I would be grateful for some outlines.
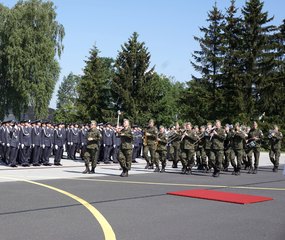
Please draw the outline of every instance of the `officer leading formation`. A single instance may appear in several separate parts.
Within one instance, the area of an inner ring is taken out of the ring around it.
[[[269,158],[273,165],[273,172],[278,172],[279,162],[281,151],[281,144],[283,136],[276,124],[265,137],[257,122],[253,122],[251,127],[244,126],[238,123],[222,127],[221,121],[216,120],[214,125],[210,122],[205,126],[194,126],[188,121],[181,128],[178,123],[168,129],[163,126],[159,126],[159,131],[156,127],[154,120],[150,120],[147,126],[143,129],[136,125],[131,128],[129,120],[124,118],[122,127],[117,123],[114,127],[109,123],[99,124],[94,120],[89,124],[80,124],[75,123],[65,124],[53,124],[48,121],[8,121],[0,123],[0,159],[6,166],[15,167],[20,165],[24,167],[35,166],[51,166],[50,157],[54,154],[54,165],[59,167],[65,150],[68,158],[75,161],[77,152],[85,164],[84,174],[90,174],[95,173],[96,164],[102,162],[106,164],[119,163],[122,170],[121,177],[128,177],[132,163],[136,163],[136,158],[143,156],[146,162],[145,169],[154,169],[154,172],[165,173],[167,161],[172,161],[172,168],[178,168],[179,160],[182,165],[181,174],[191,175],[193,167],[197,167],[197,170],[206,173],[211,173],[213,177],[219,177],[221,171],[229,171],[229,164],[233,167],[232,175],[240,176],[242,168],[249,174],[258,174],[261,144],[267,139],[269,146]]]

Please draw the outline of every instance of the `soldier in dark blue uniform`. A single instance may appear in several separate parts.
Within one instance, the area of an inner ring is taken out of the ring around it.
[[[19,128],[16,123],[12,122],[13,126],[10,131],[9,134],[9,145],[10,149],[9,154],[10,163],[10,167],[17,167],[17,160],[18,152],[20,144],[19,137],[20,139],[20,132]]]
[[[112,155],[113,163],[119,163],[118,159],[119,157],[119,153],[121,142],[121,138],[117,135],[115,133],[114,142],[114,143]],[[114,128],[117,126],[113,126]]]
[[[40,166],[41,147],[41,134],[42,130],[41,125],[41,121],[39,120],[37,120],[32,122],[31,139],[32,143],[32,147],[31,162],[33,165],[34,166]]]
[[[42,156],[42,161],[44,166],[51,166],[51,164],[49,162],[49,160],[51,153],[53,145],[53,130],[49,121],[46,121],[43,127],[42,128],[41,136]]]
[[[136,125],[134,125],[133,128],[133,146],[134,144],[133,148],[132,157],[132,162],[135,163],[137,162],[136,159],[140,154],[139,152],[141,141],[142,143],[142,132],[138,130],[138,126]]]
[[[31,132],[30,121],[25,120],[21,122],[22,124],[21,128],[20,129],[19,141],[20,141],[20,153],[19,159],[22,166],[26,167],[30,166],[29,162],[31,154],[32,141],[31,136]]]
[[[73,160],[77,159],[76,158],[76,151],[78,147],[79,139],[79,133],[78,124],[73,124],[75,125],[71,125],[71,127],[67,137],[67,140],[70,146],[70,158]]]
[[[12,128],[10,125],[15,123],[11,121],[7,121],[6,120],[5,125],[3,128],[3,144],[2,142],[3,150],[3,160],[7,165],[10,164],[10,159],[9,161],[10,155],[10,132]]]
[[[61,122],[59,125],[58,123],[58,128],[54,129],[54,152],[55,150],[54,159],[54,165],[59,166],[63,165],[60,163],[62,156],[63,152],[63,148],[66,140],[66,133],[63,129],[63,125]]]
[[[87,141],[87,135],[89,128],[87,124],[84,126],[83,124],[80,130],[79,137],[80,141],[79,139],[80,147],[80,156],[83,160],[84,156],[85,151],[86,153]]]
[[[104,162],[105,164],[109,164],[111,163],[110,161],[111,151],[113,147],[114,143],[114,139],[115,137],[114,132],[111,127],[111,124],[107,122],[106,127],[103,131],[103,137],[104,155]]]
[[[3,161],[3,151],[4,153],[3,148],[3,144],[2,146],[3,140],[3,134],[4,130],[3,129],[3,125],[1,124],[3,124],[0,120],[0,161],[1,161],[6,164],[7,163]]]

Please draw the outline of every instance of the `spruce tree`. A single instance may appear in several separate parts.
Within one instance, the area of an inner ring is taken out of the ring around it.
[[[194,37],[195,40],[199,42],[201,50],[194,51],[193,57],[194,61],[191,62],[195,70],[200,73],[201,77],[193,77],[196,81],[200,81],[200,83],[205,85],[206,94],[210,96],[211,102],[209,103],[211,106],[207,115],[206,118],[212,118],[210,119],[220,118],[220,105],[222,100],[221,97],[221,93],[220,89],[221,85],[221,79],[222,55],[222,51],[221,47],[222,39],[222,31],[223,21],[224,17],[222,13],[215,4],[212,9],[208,14],[207,22],[209,22],[209,27],[201,27],[200,30],[203,36],[201,37]],[[189,102],[190,106],[193,103]]]
[[[78,113],[78,118],[82,121],[88,121],[94,119],[101,122],[111,121],[116,118],[116,112],[114,109],[114,102],[112,94],[111,86],[111,82],[114,74],[113,67],[113,59],[109,58],[100,57],[98,48],[95,45],[90,51],[90,55],[87,61],[85,61],[86,65],[84,68],[84,73],[79,82],[77,90],[78,92],[78,100],[76,106]]]
[[[242,36],[243,42],[242,44],[243,52],[241,57],[243,66],[243,74],[242,79],[244,87],[244,98],[246,101],[245,112],[248,113],[248,120],[255,119],[263,113],[266,102],[268,102],[265,97],[265,92],[263,91],[268,83],[272,81],[272,72],[274,68],[274,46],[272,41],[272,37],[275,27],[269,24],[272,19],[268,17],[268,12],[263,12],[263,7],[264,3],[259,0],[251,0],[246,2],[245,6],[242,9],[244,30]]]
[[[130,118],[133,122],[140,123],[144,123],[151,115],[149,112],[149,106],[153,104],[153,94],[157,94],[152,91],[150,92],[148,87],[152,80],[153,76],[154,67],[150,68],[150,58],[151,56],[146,47],[144,42],[138,42],[138,33],[134,32],[127,42],[122,45],[115,62],[115,75],[112,86],[114,90],[116,102],[116,108],[124,112],[124,116]]]

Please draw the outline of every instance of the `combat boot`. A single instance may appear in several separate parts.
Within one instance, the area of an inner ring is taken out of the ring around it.
[[[254,173],[253,172],[253,167],[251,166],[249,166],[249,169],[247,173],[250,174]]]
[[[90,169],[88,164],[85,164],[86,168],[82,173],[85,174],[89,174],[90,173]]]
[[[177,163],[178,162],[173,161],[172,168],[178,168]]]
[[[149,169],[154,169],[153,163],[151,163],[150,162],[148,170]]]
[[[149,163],[148,161],[145,167],[145,169],[149,169],[149,165],[150,167]]]
[[[186,167],[183,167],[181,173],[182,174],[186,174]]]
[[[271,170],[276,173],[277,171],[278,173],[278,167],[275,167]]]
[[[185,174],[187,175],[191,175],[192,174],[191,169],[192,168],[188,167],[187,166]]]
[[[258,170],[259,169],[255,168],[254,169],[252,173],[253,174],[257,174]]]
[[[162,169],[159,171],[162,173],[166,172],[165,171],[166,164],[162,164]]]
[[[95,172],[95,167],[92,167],[90,173],[90,174],[94,174]]]
[[[159,166],[156,166],[155,170],[153,171],[155,172],[159,172],[160,170]]]

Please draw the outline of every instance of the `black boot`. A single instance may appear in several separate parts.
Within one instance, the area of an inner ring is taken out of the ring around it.
[[[252,173],[253,174],[257,174],[258,170],[259,169],[255,168],[254,169]]]
[[[173,161],[172,168],[178,168],[177,163],[178,162]]]
[[[81,173],[85,174],[89,174],[90,173],[90,169],[88,164],[85,164],[86,169]]]
[[[249,166],[249,169],[247,173],[250,174],[254,173],[253,172],[253,170],[252,166]]]
[[[192,168],[188,167],[186,169],[186,173],[184,174],[188,175],[191,175],[192,174],[191,169]]]
[[[154,169],[153,163],[150,163],[148,169]]]
[[[186,167],[183,167],[181,173],[182,174],[186,174]]]
[[[160,170],[159,166],[156,166],[155,170],[153,171],[155,172],[159,172]]]
[[[90,173],[90,174],[94,174],[95,172],[95,167],[92,167]]]
[[[145,169],[148,169],[150,165],[149,166],[149,162],[148,161],[145,167]]]

